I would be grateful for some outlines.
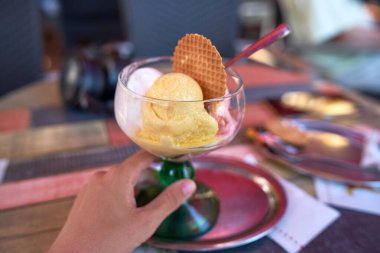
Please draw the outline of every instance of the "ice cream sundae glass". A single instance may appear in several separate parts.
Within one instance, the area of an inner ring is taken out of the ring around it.
[[[233,69],[221,67],[223,74],[215,78],[223,81],[224,87],[216,86],[203,87],[207,82],[215,85],[214,70],[213,59],[210,54],[201,50],[197,52],[198,56],[189,56],[189,52],[176,48],[174,56],[151,58],[135,62],[126,67],[120,72],[115,97],[115,113],[118,124],[131,140],[144,149],[162,159],[158,171],[160,186],[149,186],[136,194],[137,205],[144,205],[157,195],[165,187],[177,180],[184,178],[195,179],[195,169],[190,161],[192,157],[214,150],[230,142],[234,137],[239,129],[243,118],[245,102],[243,86],[243,81]],[[184,240],[194,238],[203,234],[210,230],[217,221],[219,209],[219,202],[215,193],[204,184],[197,182],[197,190],[195,194],[161,224],[155,234],[156,237],[167,239]],[[195,59],[201,63],[191,60]]]

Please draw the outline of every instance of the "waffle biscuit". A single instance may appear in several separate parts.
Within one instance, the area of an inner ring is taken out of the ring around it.
[[[300,147],[304,146],[308,143],[309,138],[308,134],[295,125],[288,121],[275,118],[272,118],[264,123],[264,126],[266,130],[277,136],[287,143]]]
[[[173,63],[173,72],[180,72],[188,75],[198,82],[202,90],[204,99],[210,99],[224,96],[226,92],[226,74],[224,66],[222,62],[222,58],[214,45],[212,45],[211,41],[202,35],[196,34],[188,34],[179,40],[174,52]]]

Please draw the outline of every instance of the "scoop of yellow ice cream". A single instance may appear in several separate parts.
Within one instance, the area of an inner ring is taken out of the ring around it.
[[[202,100],[203,96],[202,91],[199,85],[194,79],[189,76],[185,74],[179,73],[169,73],[159,77],[147,91],[145,95],[150,97],[164,100],[177,101],[191,101]]]
[[[186,148],[207,145],[213,141],[218,130],[218,124],[216,120],[208,114],[204,107],[203,102],[200,102],[203,98],[202,90],[196,81],[187,75],[180,73],[170,73],[159,77],[148,90],[145,95],[152,98],[161,99],[162,101],[153,100],[144,104],[142,110],[142,127],[138,134],[138,137],[161,146],[173,148]]]

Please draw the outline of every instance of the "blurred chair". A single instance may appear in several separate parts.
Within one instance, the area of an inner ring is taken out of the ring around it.
[[[0,96],[10,91],[33,81],[37,80],[42,77],[43,71],[43,49],[41,27],[37,6],[34,0],[0,0],[0,88]]]
[[[172,55],[178,40],[187,33],[199,33],[209,38],[218,49],[222,56],[226,57],[230,57],[234,55],[234,41],[237,37],[239,29],[237,10],[240,1],[222,0],[162,0],[158,1],[154,0],[119,0],[124,19],[125,29],[129,38],[135,47],[135,57],[141,57],[167,55]]]
[[[118,41],[123,38],[123,34],[117,0],[83,0],[79,1],[75,0],[60,0],[63,30],[65,42],[65,46],[69,48],[96,43],[96,44],[100,44],[108,42]]]

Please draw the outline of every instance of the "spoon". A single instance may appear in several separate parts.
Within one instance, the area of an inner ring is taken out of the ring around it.
[[[229,67],[230,66],[242,58],[270,45],[278,40],[283,38],[290,34],[290,29],[287,24],[283,23],[282,23],[273,30],[257,41],[248,47],[240,53],[231,59],[225,64],[225,68]]]
[[[280,140],[277,140],[277,138],[268,134],[261,134],[253,129],[249,129],[247,132],[248,137],[257,142],[271,153],[289,162],[293,163],[306,162],[310,162],[328,165],[332,166],[337,169],[342,169],[349,170],[351,174],[358,174],[367,173],[372,174],[378,176],[379,172],[374,168],[370,167],[364,168],[357,164],[356,164],[342,160],[335,159],[331,157],[326,157],[322,155],[315,153],[307,153],[302,152],[302,148],[294,146],[290,144],[282,144]]]

